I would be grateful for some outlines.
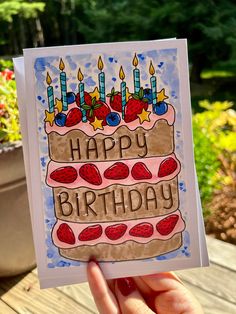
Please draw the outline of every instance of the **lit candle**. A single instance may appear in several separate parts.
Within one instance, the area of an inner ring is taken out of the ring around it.
[[[51,78],[48,72],[47,73],[46,81],[49,86],[47,88],[48,103],[49,107],[49,113],[55,112],[54,111],[54,100],[53,87],[49,85],[53,82],[52,81]]]
[[[98,76],[99,80],[99,86],[100,100],[104,102],[105,102],[106,98],[105,93],[105,74],[106,73],[102,72],[103,68],[103,62],[101,58],[101,56],[99,56],[98,63],[98,69],[101,71]]]
[[[62,106],[63,111],[64,111],[68,110],[67,97],[67,90],[66,77],[66,73],[63,71],[65,67],[64,63],[62,59],[60,59],[59,69],[61,70],[60,77],[61,94],[62,102],[63,108]]]
[[[120,85],[121,94],[122,104],[122,119],[124,119],[125,112],[126,100],[126,82],[123,81],[125,77],[125,76],[122,66],[120,67],[119,76],[122,81]]]
[[[84,83],[82,83],[82,81],[84,77],[79,67],[78,75],[78,79],[80,82],[78,86],[79,90],[80,102],[80,107],[82,114],[82,120],[83,122],[87,122],[86,111],[82,106],[85,104],[84,99]]]
[[[155,72],[155,70],[153,66],[152,61],[150,61],[149,71],[150,75],[152,75],[150,79],[151,85],[152,97],[153,109],[155,104],[156,106],[157,100],[157,87],[156,76],[154,76]]]
[[[134,86],[134,93],[138,94],[140,89],[140,72],[138,68],[137,70],[138,61],[138,59],[135,52],[135,55],[133,59],[133,66],[136,68],[133,70]]]

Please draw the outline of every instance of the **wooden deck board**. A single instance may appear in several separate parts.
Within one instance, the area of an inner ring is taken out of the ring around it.
[[[40,290],[39,287],[36,268],[32,272],[25,275],[4,280],[0,280],[0,314],[61,314],[68,313],[94,314],[98,313],[92,297],[87,283],[80,284],[50,289]],[[236,251],[235,246],[207,237],[207,242],[211,265],[209,268],[202,268],[186,270],[176,272],[180,277],[184,283],[196,297],[203,306],[205,314],[231,314],[236,313],[236,295],[235,291],[236,273]]]
[[[179,271],[175,273],[185,282],[198,287],[203,291],[210,293],[220,298],[232,303],[236,305],[236,295],[234,287],[236,283],[236,273],[232,272],[225,268],[219,266],[212,263],[210,267],[206,268],[187,270]]]
[[[1,299],[19,314],[27,314],[31,313],[36,314],[56,314],[63,313],[72,314],[76,313],[83,314],[87,314],[94,313],[62,292],[57,289],[52,289],[40,290],[37,276],[31,272],[20,281],[14,286],[9,285],[8,281],[1,281],[0,293],[2,294]],[[7,291],[7,293],[3,292]]]
[[[184,282],[185,286],[191,291],[198,300],[202,306],[204,310],[204,314],[235,314],[236,312],[236,306],[231,303],[224,300],[215,296],[212,294],[202,290],[202,289],[196,286],[194,286],[186,282]]]
[[[210,258],[211,262],[226,268],[235,272],[236,272],[236,249],[235,245],[230,244],[207,236],[206,238],[207,242],[208,251]]]
[[[18,313],[11,308],[11,307],[1,300],[0,301],[0,313],[3,314],[15,314]]]
[[[59,288],[56,289],[58,289],[64,293],[65,295],[69,296],[79,303],[86,307],[90,309],[91,313],[98,313],[97,310],[97,309],[90,291],[89,287],[87,283],[85,283],[81,284],[68,286],[64,286]]]

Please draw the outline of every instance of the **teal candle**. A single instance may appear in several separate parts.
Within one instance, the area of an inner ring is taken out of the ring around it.
[[[54,98],[53,87],[49,85],[53,82],[52,81],[51,78],[48,72],[47,71],[46,81],[48,85],[47,89],[47,93],[48,101],[49,111],[50,113],[54,112]]]
[[[126,98],[126,82],[122,81],[120,85],[121,94],[122,104],[122,119],[124,119],[125,114]]]
[[[65,72],[61,72],[60,75],[61,94],[62,102],[62,107],[63,111],[64,111],[68,110],[67,97],[67,89],[66,78],[66,74]]]
[[[106,101],[105,88],[105,74],[106,73],[102,72],[100,73],[99,74],[99,86],[100,100],[104,102]]]
[[[135,68],[133,71],[134,83],[134,93],[138,94],[140,89],[140,73],[139,69]]]
[[[84,101],[84,83],[80,83],[79,86],[80,103],[80,106],[82,114],[82,122],[87,122],[86,111],[86,110],[81,107],[83,106],[85,102]]]
[[[150,79],[151,85],[152,96],[152,100],[153,108],[155,104],[156,106],[157,100],[157,90],[156,77],[154,76],[153,75]]]
[[[49,111],[50,113],[54,112],[54,99],[53,88],[52,86],[48,86],[47,89],[48,103],[49,107]]]
[[[151,76],[150,81],[151,85],[152,97],[152,101],[153,107],[152,105],[153,111],[154,113],[154,107],[157,103],[157,80],[155,75],[154,77],[155,71],[155,69],[152,63],[152,61],[150,61],[149,72]]]

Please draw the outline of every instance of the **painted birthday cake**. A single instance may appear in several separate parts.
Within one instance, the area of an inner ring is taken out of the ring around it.
[[[157,91],[157,79],[151,59],[149,68],[150,78],[150,88],[142,88],[137,57],[135,53],[133,61],[133,94],[126,85],[124,71],[121,65],[117,75],[121,80],[119,92],[114,87],[106,93],[104,66],[101,55],[98,59],[98,86],[91,91],[85,89],[84,79],[81,69],[78,70],[78,93],[67,92],[67,82],[64,61],[60,60],[60,75],[61,99],[55,99],[50,74],[46,78],[48,86],[47,90],[49,110],[45,112],[45,130],[47,134],[50,160],[47,166],[46,184],[53,190],[55,214],[57,220],[52,230],[52,241],[59,250],[60,255],[69,259],[84,261],[94,258],[98,261],[118,261],[148,258],[161,255],[178,249],[182,244],[182,232],[186,227],[179,208],[178,177],[181,166],[175,154],[174,133],[175,109],[167,100],[164,89]]]

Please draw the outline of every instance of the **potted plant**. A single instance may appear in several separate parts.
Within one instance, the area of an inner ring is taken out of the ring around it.
[[[0,201],[0,257],[0,277],[11,276],[19,274],[31,269],[35,266],[35,260],[30,219],[30,215],[27,194],[27,190],[24,166],[21,138],[19,123],[19,113],[16,100],[16,86],[14,78],[14,72],[5,66],[12,67],[12,63],[0,61],[0,66]]]

